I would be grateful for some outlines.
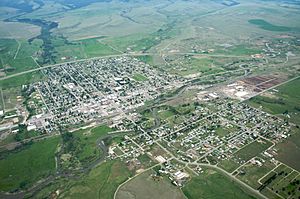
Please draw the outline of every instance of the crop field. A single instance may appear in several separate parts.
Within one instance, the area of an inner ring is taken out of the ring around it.
[[[154,177],[150,174],[152,174],[156,173],[150,170],[140,175],[122,186],[117,193],[117,199],[130,198],[138,198],[149,199],[153,198],[162,199],[168,198],[177,199],[183,199],[185,198],[180,190],[176,186],[172,185],[170,181],[164,177]]]
[[[261,107],[266,111],[272,114],[277,115],[278,115],[289,120],[289,121],[298,125],[300,125],[300,106],[299,108],[300,93],[299,86],[300,82],[300,78],[299,78],[295,80],[294,80],[276,88],[275,90],[269,91],[267,95],[266,94],[255,97],[249,100],[249,104],[254,106],[257,107]]]
[[[59,136],[54,138],[50,138],[46,140],[35,142],[27,146],[22,150],[7,154],[4,152],[1,153],[0,170],[0,187],[1,191],[10,191],[27,188],[27,187],[32,185],[33,183],[42,178],[54,173],[55,169],[55,162],[54,157],[60,140]]]
[[[190,182],[188,182],[186,186],[183,187],[183,191],[186,197],[189,199],[209,198],[211,199],[226,198],[247,199],[254,198],[245,192],[236,184],[226,177],[225,177],[221,174],[213,170],[207,169],[205,172],[196,177],[192,178]]]

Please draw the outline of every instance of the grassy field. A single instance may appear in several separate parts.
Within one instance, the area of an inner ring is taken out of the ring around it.
[[[275,165],[269,161],[266,161],[262,166],[258,166],[256,165],[250,164],[243,166],[240,170],[244,171],[244,174],[242,175],[238,175],[238,178],[250,185],[252,187],[256,189],[258,189],[260,186],[258,180],[274,168],[275,168]]]
[[[250,144],[249,144],[243,148],[239,150],[235,153],[234,152],[234,156],[245,161],[247,161],[251,159],[259,154],[268,148],[272,145],[272,143],[266,140],[255,141]]]
[[[102,163],[93,169],[87,174],[79,177],[79,179],[67,179],[63,178],[58,180],[46,187],[34,196],[34,198],[40,198],[49,197],[50,193],[54,194],[54,192],[58,189],[60,190],[60,194],[59,198],[72,198],[76,199],[85,198],[90,198],[97,199],[95,198],[104,199],[109,199],[113,198],[114,193],[119,185],[126,180],[132,175],[123,162],[115,160]]]
[[[37,52],[40,50],[41,43],[38,39],[30,44],[29,44],[27,40],[4,39],[3,39],[0,39],[0,57],[1,61],[0,64],[0,68],[3,68],[5,73],[8,74],[12,74],[39,67],[38,66],[32,57],[35,57]]]
[[[288,120],[298,125],[300,125],[300,108],[299,104],[300,98],[300,89],[299,91],[300,78],[299,78],[295,80],[278,87],[275,89],[279,91],[277,92],[274,91],[267,96],[258,96],[253,98],[248,101],[249,104],[255,107],[260,107],[260,106],[266,111],[272,114],[279,115],[282,117],[286,118],[287,113],[291,119]]]
[[[131,198],[148,199],[156,198],[157,199],[164,199],[168,198],[177,199],[183,199],[185,198],[180,190],[176,186],[172,185],[170,181],[165,178],[160,177],[162,178],[155,179],[150,175],[154,173],[154,172],[150,170],[140,175],[127,183],[121,187],[119,191],[117,193],[117,199]]]
[[[223,160],[219,163],[218,167],[219,166],[229,172],[232,172],[240,166],[238,163],[233,160],[229,159],[225,159],[227,160]]]
[[[112,129],[106,126],[98,126],[98,127],[91,129],[79,130],[75,132],[71,133],[68,133],[63,136],[64,145],[63,150],[63,156],[62,154],[61,158],[63,161],[63,167],[67,169],[72,168],[77,168],[77,166],[84,166],[94,161],[101,156],[101,150],[97,147],[97,143],[96,143],[98,139],[106,135],[114,129]],[[72,157],[71,159],[72,161],[65,160],[66,155]],[[79,163],[79,165],[75,166],[75,165]]]
[[[43,77],[41,73],[39,72],[31,72],[33,73],[29,73],[18,76],[3,80],[0,80],[0,87],[4,89],[15,88],[21,88],[22,85],[27,85],[36,81],[38,81],[42,79]]]
[[[51,174],[55,172],[55,162],[54,158],[60,138],[56,137],[54,138],[50,138],[46,140],[35,142],[30,145],[25,147],[25,149],[16,152],[12,152],[8,154],[4,154],[0,161],[0,187],[1,191],[10,191],[15,190],[20,188],[22,189],[28,187],[38,180]]]
[[[185,195],[188,199],[218,199],[220,198],[229,199],[233,198],[238,199],[247,199],[254,198],[245,192],[236,184],[224,176],[217,172],[212,170],[204,170],[206,171],[202,174],[196,177],[192,178],[190,182],[188,182],[186,186],[183,187],[183,191]]]
[[[294,134],[286,140],[283,142],[279,143],[276,147],[278,150],[278,152],[277,159],[295,169],[299,171],[300,173],[300,163],[298,158],[295,157],[300,157],[300,133],[298,129],[298,132]]]
[[[257,26],[262,29],[270,31],[290,31],[292,28],[284,26],[278,26],[270,23],[262,19],[252,19],[248,21],[251,24],[253,24]]]
[[[147,81],[148,79],[148,78],[141,74],[137,73],[135,74],[134,74],[132,78],[137,81]]]

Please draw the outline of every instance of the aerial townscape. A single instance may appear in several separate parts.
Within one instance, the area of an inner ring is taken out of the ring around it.
[[[46,198],[131,199],[300,199],[300,0],[294,0],[125,0],[0,0],[0,199]]]

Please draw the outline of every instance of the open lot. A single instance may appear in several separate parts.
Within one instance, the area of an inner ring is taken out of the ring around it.
[[[298,158],[295,157],[300,157],[300,135],[299,131],[296,131],[296,133],[292,135],[288,139],[283,142],[278,144],[276,147],[277,150],[278,148],[278,154],[276,157],[277,159],[295,169],[299,171],[300,173],[300,163]]]
[[[236,184],[226,177],[225,177],[221,174],[213,170],[208,170],[196,177],[192,178],[190,182],[188,182],[186,186],[182,189],[185,195],[188,199],[200,199],[212,198],[210,199],[226,198],[247,199],[254,198],[246,193]]]
[[[287,83],[274,89],[266,94],[261,95],[253,98],[249,100],[249,104],[254,106],[257,107],[261,107],[266,111],[272,114],[278,115],[298,125],[300,125],[300,110],[299,112],[300,89],[299,91],[300,78],[299,78],[295,80]]]
[[[171,182],[165,177],[157,177],[151,176],[156,172],[154,172],[150,170],[142,174],[130,181],[125,184],[118,190],[116,199],[149,199],[153,198],[162,199],[168,198],[177,199],[183,199],[185,198],[182,192],[178,188],[171,184]]]

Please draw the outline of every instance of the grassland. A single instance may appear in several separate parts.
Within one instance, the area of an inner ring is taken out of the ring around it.
[[[251,164],[247,164],[240,169],[241,170],[244,172],[242,175],[238,175],[238,178],[245,182],[255,189],[258,189],[260,186],[259,182],[257,181],[273,169],[276,166],[268,160],[261,166]]]
[[[248,21],[251,24],[257,25],[259,28],[270,31],[288,31],[292,30],[292,28],[284,26],[278,26],[270,23],[262,19],[252,19]]]
[[[293,134],[293,135],[283,142],[278,144],[276,147],[278,150],[278,152],[277,159],[295,169],[299,171],[300,173],[300,163],[298,158],[296,157],[300,157],[300,135],[299,128],[297,132],[298,133]]]
[[[101,151],[97,145],[97,140],[102,137],[106,135],[114,129],[112,129],[106,126],[98,126],[98,127],[91,129],[79,130],[75,132],[71,133],[67,133],[63,135],[63,153],[61,157],[63,161],[63,166],[65,169],[76,168],[90,163],[94,161],[101,156]],[[72,161],[69,161],[64,158],[68,156],[71,156]]]
[[[253,98],[248,101],[249,104],[255,107],[260,107],[260,106],[266,111],[272,114],[277,115],[278,115],[287,119],[290,117],[289,121],[290,121],[298,125],[300,125],[300,108],[299,104],[300,98],[300,89],[299,91],[300,78],[297,79],[276,88],[276,91],[272,91],[268,96],[264,95],[258,96]],[[287,117],[285,116],[290,115]]]
[[[207,169],[203,174],[202,174],[196,177],[194,177],[182,189],[185,195],[188,199],[204,199],[208,198],[213,199],[218,199],[220,198],[229,199],[233,198],[238,199],[247,199],[254,198],[246,193],[246,192],[236,184],[230,180],[226,177],[215,171]]]
[[[117,193],[117,195],[116,199],[130,198],[149,199],[153,198],[162,199],[170,198],[175,199],[183,199],[185,198],[180,190],[176,186],[172,185],[170,181],[165,178],[162,177],[154,178],[150,175],[154,173],[154,172],[150,170],[140,175],[122,186]]]
[[[4,39],[0,39],[0,56],[1,62],[0,66],[6,74],[12,74],[39,67],[35,61],[34,60],[34,56],[35,58],[37,52],[40,50],[40,46],[41,44],[39,40],[35,41],[30,44],[26,40]]]
[[[43,141],[35,142],[30,145],[26,146],[23,150],[9,153],[1,154],[0,167],[0,187],[1,191],[11,191],[28,187],[38,180],[42,179],[42,178],[54,173],[55,169],[55,159],[54,159],[58,144],[60,141],[60,137],[53,137]]]
[[[33,73],[28,73],[18,76],[2,80],[0,80],[0,87],[4,89],[15,88],[19,88],[23,85],[27,85],[34,82],[42,79],[43,77],[41,73],[39,72],[31,72]]]
[[[266,140],[258,140],[260,141],[255,141],[250,144],[246,145],[246,146],[235,153],[234,152],[234,156],[245,161],[247,161],[256,156],[268,148],[272,145],[272,143]]]
[[[62,179],[58,180],[39,192],[34,198],[41,198],[48,197],[50,193],[54,193],[58,189],[61,191],[60,198],[93,198],[109,199],[113,198],[114,193],[119,185],[126,180],[132,175],[123,162],[115,160],[105,162],[92,169],[87,175],[81,176],[77,180],[71,179]]]

